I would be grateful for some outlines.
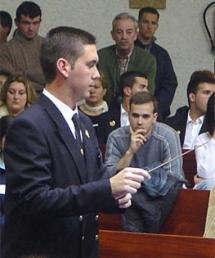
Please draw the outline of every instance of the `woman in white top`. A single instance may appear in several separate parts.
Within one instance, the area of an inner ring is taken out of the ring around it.
[[[208,101],[207,108],[206,117],[205,117],[207,132],[199,135],[196,142],[195,146],[195,150],[197,165],[197,174],[194,178],[194,181],[196,184],[193,189],[210,190],[215,186],[215,93],[213,93],[210,97]]]

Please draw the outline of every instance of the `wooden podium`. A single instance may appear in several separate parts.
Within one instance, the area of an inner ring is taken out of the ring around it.
[[[121,218],[119,214],[101,214],[100,219],[100,258],[149,258],[211,258],[215,257],[215,239],[203,237],[205,228],[209,196],[210,192],[208,191],[186,190],[181,190],[174,206],[171,212],[167,218],[159,234],[139,233],[134,233],[122,231],[121,222]]]

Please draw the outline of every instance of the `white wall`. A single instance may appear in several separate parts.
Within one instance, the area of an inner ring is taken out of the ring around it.
[[[160,10],[160,19],[159,28],[157,32],[158,43],[167,49],[172,59],[179,83],[174,101],[172,107],[172,113],[177,107],[186,103],[186,86],[190,76],[193,71],[201,69],[208,69],[213,71],[214,67],[214,60],[215,56],[211,53],[209,41],[207,37],[203,23],[202,15],[204,10],[208,4],[214,2],[211,0],[166,0],[166,10]],[[75,26],[89,31],[96,35],[98,42],[98,48],[106,46],[113,43],[110,36],[111,25],[111,21],[116,14],[126,11],[137,17],[138,13],[138,9],[129,9],[129,0],[40,0],[35,0],[40,6],[43,13],[40,34],[44,36],[50,28],[61,25]],[[23,1],[13,0],[0,0],[0,9],[9,11],[14,18],[16,7]],[[209,10],[207,15],[210,28],[214,29],[213,25],[215,12],[215,4]],[[214,31],[211,35],[215,35]]]

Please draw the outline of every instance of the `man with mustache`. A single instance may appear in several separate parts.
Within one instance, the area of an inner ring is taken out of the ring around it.
[[[107,93],[106,97],[108,102],[111,102],[120,95],[120,91],[119,86],[120,75],[126,72],[131,70],[140,72],[145,73],[148,78],[149,82],[149,90],[152,94],[154,91],[155,78],[156,70],[156,62],[154,57],[149,53],[138,47],[134,45],[135,40],[137,39],[138,27],[137,21],[134,17],[127,13],[119,13],[113,20],[112,24],[112,28],[111,35],[116,44],[103,48],[98,51],[99,61],[98,66],[100,71],[102,71],[107,79],[108,85]]]

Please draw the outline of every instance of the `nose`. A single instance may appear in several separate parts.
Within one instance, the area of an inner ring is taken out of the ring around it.
[[[19,98],[19,94],[20,93],[16,92],[13,94],[14,99],[18,99]]]
[[[126,31],[123,31],[122,34],[122,38],[125,39],[127,38],[127,34]]]
[[[142,116],[139,116],[138,119],[138,125],[142,125],[143,121],[143,120]]]
[[[95,70],[93,74],[93,79],[97,79],[100,78],[100,74],[96,66],[95,65]]]

